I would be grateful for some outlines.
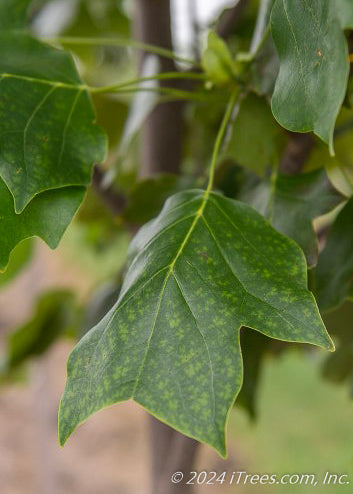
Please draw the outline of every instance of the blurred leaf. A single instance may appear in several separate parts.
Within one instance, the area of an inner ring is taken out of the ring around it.
[[[240,110],[233,127],[233,130],[227,151],[227,154],[239,164],[253,171],[262,176],[267,168],[277,163],[286,139],[282,130],[273,117],[270,109],[264,99],[251,93],[241,104]]]
[[[66,331],[70,331],[70,329],[76,322],[77,313],[74,303],[74,296],[70,291],[58,290],[47,293],[40,297],[37,306],[35,314],[31,320],[16,330],[9,334],[4,358],[2,368],[2,373],[9,373],[22,364],[30,357],[41,355]]]
[[[334,308],[338,306],[347,298],[353,298],[352,288],[353,284],[353,198],[352,196],[338,215],[328,234],[325,247],[320,255],[318,264],[315,273],[316,296],[319,306],[322,311],[326,311]]]
[[[349,71],[348,51],[346,39],[338,20],[335,1],[329,0],[298,0],[294,1],[282,0],[276,0],[272,11],[271,24],[272,34],[280,59],[280,69],[272,101],[272,110],[279,123],[289,130],[299,132],[307,132],[312,131],[324,141],[330,145],[331,153],[333,152],[333,135],[336,119],[345,96]]]
[[[294,242],[279,234],[255,211],[246,204],[228,199],[218,194],[201,190],[189,190],[170,197],[159,216],[140,230],[131,247],[131,262],[118,300],[114,307],[77,345],[68,360],[68,382],[61,402],[59,418],[60,441],[63,445],[75,429],[94,412],[116,402],[132,398],[168,424],[184,433],[213,446],[222,455],[226,453],[225,436],[226,419],[242,384],[242,362],[238,331],[248,325],[275,339],[311,343],[331,350],[332,344],[323,324],[312,295],[307,289],[307,273],[305,261],[299,248]]]
[[[60,29],[60,34],[69,37],[105,37],[110,36],[129,37],[131,28],[130,24],[130,20],[122,10],[122,0],[79,0],[76,7],[66,23],[64,29]],[[109,54],[114,54],[114,63],[126,52],[121,48],[117,49],[109,46],[101,47],[85,45],[71,44],[67,46],[79,57],[81,62],[84,64],[85,72],[93,77],[97,77],[97,65],[102,71],[102,65],[109,61]],[[44,18],[41,23],[46,30],[45,23],[50,26],[54,22],[49,22]],[[65,3],[70,5],[70,2],[64,1]]]
[[[211,31],[208,36],[208,43],[206,48],[202,55],[202,64],[203,68],[210,79],[212,81],[217,85],[224,85],[234,81],[234,65],[233,58],[225,41],[221,38],[218,35],[215,31]]]
[[[278,174],[272,183],[264,180],[247,195],[247,201],[260,212],[267,217],[275,228],[280,232],[296,241],[305,253],[309,267],[315,266],[318,259],[318,247],[317,238],[313,226],[313,220],[318,217],[327,213],[333,209],[345,199],[330,183],[324,169],[319,169],[305,174],[295,175]]]
[[[346,302],[336,310],[329,313],[324,316],[325,323],[328,329],[335,339],[336,345],[336,351],[325,359],[322,370],[323,376],[333,382],[341,382],[349,378],[350,385],[353,380],[353,304],[350,302]]]
[[[24,269],[31,259],[33,250],[33,243],[31,239],[27,239],[27,240],[20,242],[12,252],[9,264],[6,271],[2,273],[0,271],[0,288],[1,288],[11,281]]]
[[[119,224],[109,228],[108,223],[102,225],[96,221],[85,224],[78,222],[74,222],[64,240],[62,247],[64,249],[66,258],[70,259],[71,263],[79,268],[93,283],[102,282],[112,278],[112,273],[118,272],[123,269],[126,262],[128,246],[132,236]]]
[[[106,282],[95,291],[87,303],[83,323],[83,328],[81,337],[93,327],[98,324],[101,320],[113,307],[117,300],[122,286],[112,282]]]
[[[77,220],[82,223],[102,223],[111,225],[113,220],[112,216],[103,203],[100,197],[91,186],[88,190],[82,205],[77,215]]]
[[[103,33],[116,35],[117,33],[121,37],[128,37],[130,34],[130,20],[126,15],[122,8],[123,0],[79,0],[78,12],[73,22],[65,33],[66,35],[75,36],[95,36]]]
[[[109,146],[112,147],[116,146],[121,138],[123,133],[129,109],[128,104],[117,99],[111,96],[100,94],[96,94],[93,98],[95,108],[97,116],[97,124],[104,129],[108,137]]]
[[[26,27],[27,21],[27,14],[29,6],[32,0],[1,0],[0,5],[0,30],[2,31],[12,29],[20,29]]]
[[[256,405],[261,369],[264,362],[264,358],[267,352],[271,340],[260,333],[244,327],[241,332],[241,344],[243,360],[244,370],[243,384],[236,403],[244,408],[252,419],[256,419]]]
[[[327,147],[319,142],[315,146],[305,166],[306,170],[314,169],[318,167],[325,166],[327,170],[329,178],[335,186],[346,195],[353,195],[353,189],[353,111],[350,109],[342,108],[337,121],[334,144],[335,150],[335,157],[330,156]]]
[[[33,236],[37,236],[43,239],[52,249],[56,248],[61,238],[81,203],[84,197],[85,191],[84,187],[67,187],[55,190],[44,192],[36,196],[21,214],[16,214],[14,210],[13,197],[3,181],[0,178],[0,270],[4,270],[8,264],[10,253],[18,243],[25,239]]]
[[[166,199],[171,195],[181,189],[180,179],[176,175],[168,174],[161,174],[139,182],[131,190],[128,200],[128,204],[123,214],[124,219],[128,222],[135,224],[142,224],[150,220],[159,213]]]
[[[238,198],[239,193],[243,190],[246,177],[244,168],[240,166],[233,161],[229,159],[224,159],[217,168],[215,176],[215,188],[223,192],[224,195],[231,198]]]
[[[252,88],[256,93],[261,95],[272,96],[279,71],[279,58],[272,39],[268,39],[261,51],[259,52],[250,68],[251,72],[251,76],[250,83]]]
[[[336,4],[336,6],[337,14],[340,20],[342,28],[344,29],[351,28],[353,29],[353,4],[352,0],[335,0]]]

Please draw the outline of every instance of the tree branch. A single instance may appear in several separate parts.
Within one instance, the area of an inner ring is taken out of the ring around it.
[[[310,134],[290,133],[290,135],[287,147],[282,157],[280,164],[280,171],[284,173],[293,175],[301,172],[305,164],[308,159],[313,148],[315,143],[314,137]]]

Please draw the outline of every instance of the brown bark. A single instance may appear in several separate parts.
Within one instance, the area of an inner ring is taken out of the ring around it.
[[[174,173],[179,173],[182,152],[183,114],[184,103],[179,101],[159,103],[151,113],[142,129],[142,140],[140,175],[143,179],[155,173],[165,172]],[[173,50],[171,27],[171,16],[169,0],[136,0],[136,7],[134,20],[135,28],[135,37],[139,41]],[[176,67],[174,61],[170,59],[159,57],[160,67],[161,72],[175,71]],[[160,86],[169,87],[167,86],[177,87],[177,81],[162,81]]]
[[[300,173],[309,157],[315,143],[314,137],[310,134],[290,133],[289,139],[287,147],[282,157],[280,164],[280,171],[284,173],[294,175]]]

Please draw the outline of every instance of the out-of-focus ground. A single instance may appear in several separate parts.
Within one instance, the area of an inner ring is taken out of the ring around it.
[[[64,448],[59,448],[57,440],[57,407],[65,384],[66,360],[72,346],[69,341],[60,341],[44,356],[30,365],[28,382],[0,388],[0,493],[6,494],[149,494],[150,449],[147,414],[133,402],[125,402],[100,412],[85,423],[73,436]],[[259,405],[259,420],[252,425],[243,412],[236,409],[231,416],[228,433],[230,456],[226,461],[222,460],[208,447],[202,447],[196,469],[209,471],[228,472],[243,470],[252,473],[316,473],[320,478],[326,471],[350,474],[351,485],[344,486],[316,487],[316,491],[330,494],[351,493],[353,488],[353,406],[345,387],[336,387],[323,382],[318,374],[317,358],[322,358],[322,352],[307,359],[296,353],[289,353],[285,358],[268,362],[263,377]],[[0,293],[0,335],[3,342],[5,333],[25,320],[31,312],[36,296],[48,287],[58,286],[73,287],[81,297],[86,296],[92,286],[92,278],[74,258],[68,259],[63,250],[53,253],[40,243],[34,262],[10,287]],[[314,487],[296,486],[272,486],[238,485],[230,487],[226,483],[210,486],[198,486],[195,492],[208,494],[237,492],[248,494],[261,492],[285,494],[295,492],[302,494],[311,493]]]

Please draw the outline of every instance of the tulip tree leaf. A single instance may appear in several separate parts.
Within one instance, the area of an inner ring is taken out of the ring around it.
[[[316,285],[316,297],[321,310],[325,311],[337,307],[347,298],[353,298],[353,198],[351,198],[340,212],[331,228],[327,237],[326,245],[320,256],[316,271],[315,281]]]
[[[263,182],[253,190],[248,200],[253,207],[266,216],[278,231],[296,241],[305,253],[309,267],[316,265],[318,257],[318,242],[313,226],[313,220],[318,217],[327,213],[333,209],[345,199],[331,184],[324,169],[319,169],[308,173],[292,176],[279,173],[273,182]]]
[[[140,230],[132,245],[130,265],[117,303],[98,325],[85,335],[71,354],[68,364],[68,381],[59,412],[60,443],[64,444],[75,428],[92,414],[103,407],[132,398],[157,417],[183,433],[213,446],[222,455],[226,454],[225,429],[228,413],[242,385],[242,363],[239,336],[241,326],[247,326],[274,338],[314,344],[332,350],[332,343],[321,320],[314,298],[308,290],[305,258],[295,243],[279,234],[250,206],[211,192],[190,190],[174,195],[168,200],[159,216]]]
[[[61,238],[83,199],[85,192],[85,187],[68,187],[56,190],[44,192],[35,197],[21,214],[15,214],[13,203],[13,197],[4,183],[0,178],[0,270],[4,270],[8,263],[10,254],[16,245],[24,239],[34,236],[40,237],[52,248],[56,248]]]
[[[277,79],[272,101],[272,109],[275,117],[282,126],[292,131],[303,132],[312,131],[328,144],[333,154],[333,132],[337,116],[345,96],[349,70],[348,49],[346,40],[337,15],[335,2],[330,0],[277,0],[273,8],[271,19],[272,36],[280,58],[280,71]]]
[[[106,146],[105,134],[94,123],[95,117],[88,93],[81,81],[70,55],[62,51],[41,43],[24,33],[7,31],[0,33],[0,174],[15,198],[15,211],[20,213],[36,195],[46,190],[75,185],[88,185],[91,179],[92,164],[104,160]]]

